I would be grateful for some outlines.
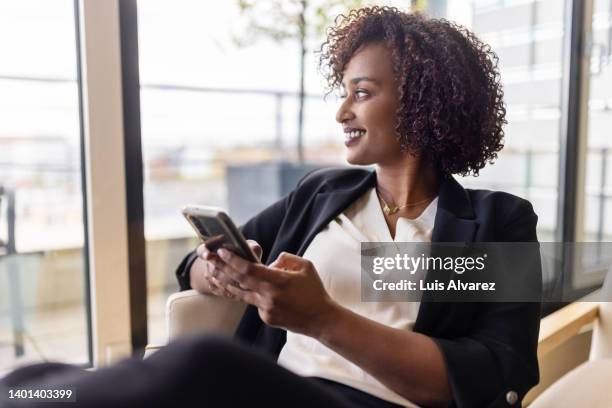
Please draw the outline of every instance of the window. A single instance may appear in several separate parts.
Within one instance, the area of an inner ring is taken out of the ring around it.
[[[584,74],[589,76],[588,103],[585,134],[586,138],[586,157],[582,227],[581,241],[589,242],[589,255],[582,258],[582,274],[575,278],[575,284],[581,287],[592,287],[601,283],[612,262],[611,254],[607,253],[612,236],[612,141],[608,132],[612,125],[612,0],[594,0],[590,30],[590,71]]]
[[[584,241],[596,241],[600,242],[612,240],[612,164],[612,141],[609,136],[609,130],[612,126],[612,0],[595,0],[594,4],[592,24],[592,35],[590,81],[588,108],[588,138],[586,184],[586,198],[584,228]]]
[[[531,201],[538,216],[538,237],[540,241],[554,241],[557,222],[559,147],[559,127],[561,115],[561,90],[564,2],[555,0],[519,1],[464,0],[448,2],[447,17],[465,25],[473,31],[497,53],[507,111],[508,124],[505,128],[505,146],[494,165],[488,165],[481,172],[479,178],[469,177],[461,181],[466,187],[483,188],[507,191]]]
[[[81,157],[74,4],[71,0],[8,0],[0,3],[0,53],[2,57],[0,68],[0,168],[0,251],[0,372],[31,361],[56,360],[80,364],[89,363],[89,349],[87,297],[84,290],[87,276],[85,262]]]

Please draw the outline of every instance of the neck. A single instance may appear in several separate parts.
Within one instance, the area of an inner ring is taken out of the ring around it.
[[[438,173],[433,165],[426,163],[416,157],[412,157],[408,160],[400,165],[379,165],[376,170],[377,186],[384,196],[389,205],[401,206],[407,204],[413,203],[435,197],[438,193],[439,186],[440,182]]]

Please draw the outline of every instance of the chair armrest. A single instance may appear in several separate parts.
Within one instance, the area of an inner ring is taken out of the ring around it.
[[[143,359],[145,359],[149,357],[156,352],[162,348],[163,348],[163,345],[146,345],[144,352]]]
[[[232,336],[247,305],[214,295],[201,294],[193,289],[173,294],[168,299],[166,305],[166,318],[168,341],[191,332],[206,330]]]
[[[606,301],[601,301],[599,305],[597,321],[593,330],[593,335],[590,353],[590,359],[598,359],[605,358],[612,359],[612,302]]]
[[[597,302],[574,302],[554,312],[541,320],[538,349],[538,358],[552,350],[579,332],[582,327],[595,321],[598,315],[599,305]]]

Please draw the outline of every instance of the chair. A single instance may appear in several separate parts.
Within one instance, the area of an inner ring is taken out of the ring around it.
[[[166,302],[166,318],[167,340],[170,341],[186,334],[201,331],[207,331],[230,336],[234,333],[236,327],[246,307],[246,305],[217,296],[201,294],[194,290],[189,290],[172,294]],[[145,358],[163,346],[157,345],[148,345],[145,350]]]
[[[572,407],[608,408],[612,406],[611,390],[612,386],[612,302],[575,302],[545,317],[541,323],[538,353],[539,358],[558,347],[579,333],[584,326],[593,323],[593,329],[589,359],[564,375],[538,396],[529,407],[531,408]],[[608,274],[601,291],[601,298],[607,300],[611,298],[612,292],[612,269]]]

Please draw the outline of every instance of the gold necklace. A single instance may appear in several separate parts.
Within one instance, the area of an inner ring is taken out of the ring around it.
[[[413,203],[406,204],[402,206],[394,206],[392,207],[388,205],[380,193],[381,192],[377,189],[376,189],[378,196],[381,200],[384,206],[383,205],[383,210],[386,215],[390,215],[394,214],[399,211],[399,210],[404,208],[416,206],[423,203],[427,202],[427,201],[432,199],[434,197],[430,197],[420,201]]]

